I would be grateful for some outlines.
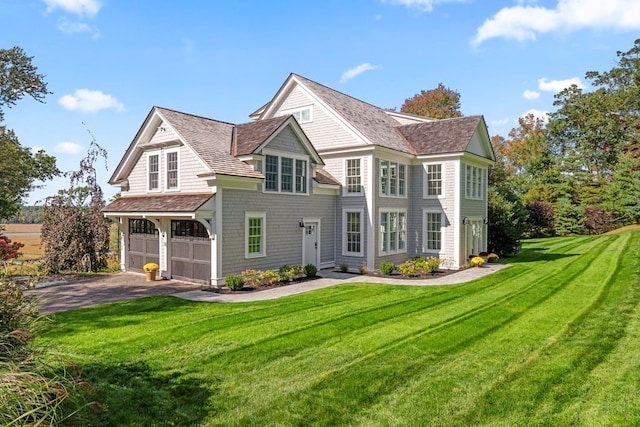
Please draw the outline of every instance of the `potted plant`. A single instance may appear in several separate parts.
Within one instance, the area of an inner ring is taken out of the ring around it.
[[[143,266],[143,270],[145,271],[147,281],[155,281],[156,279],[156,275],[159,268],[158,264],[151,262],[149,263],[148,263]]]

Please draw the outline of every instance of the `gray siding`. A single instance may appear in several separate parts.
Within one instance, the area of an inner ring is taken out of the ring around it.
[[[266,194],[256,191],[221,189],[218,194],[222,196],[222,263],[221,270],[223,276],[232,273],[238,273],[248,268],[264,270],[269,269],[277,269],[283,265],[300,265],[302,261],[303,232],[298,224],[301,218],[306,217],[321,218],[320,234],[321,262],[330,262],[334,260],[335,237],[335,216],[336,196],[324,195],[298,196],[275,194]],[[245,259],[245,212],[266,212],[266,257]]]
[[[265,148],[270,149],[298,154],[303,155],[308,155],[308,154],[305,148],[300,142],[293,131],[288,127],[280,132]]]

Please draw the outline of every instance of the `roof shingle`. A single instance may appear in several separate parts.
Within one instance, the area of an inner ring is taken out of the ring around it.
[[[466,116],[468,117],[438,120],[430,122],[406,125],[398,127],[398,129],[406,139],[414,148],[417,155],[436,154],[465,151],[472,137],[483,116]]]
[[[215,194],[209,193],[200,193],[198,194],[180,194],[144,196],[140,196],[122,197],[118,198],[103,208],[102,212],[195,212]]]

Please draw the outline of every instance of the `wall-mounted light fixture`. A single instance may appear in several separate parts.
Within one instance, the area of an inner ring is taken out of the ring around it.
[[[486,225],[490,225],[489,220],[489,218],[488,217],[484,217],[483,219],[483,223]]]
[[[468,226],[471,225],[471,221],[468,217],[464,217],[462,221],[462,225]]]
[[[303,219],[301,218],[299,222],[299,227],[303,228],[304,226],[305,228],[305,224]]]

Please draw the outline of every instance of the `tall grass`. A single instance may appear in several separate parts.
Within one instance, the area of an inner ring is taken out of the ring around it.
[[[428,425],[451,426],[486,425],[640,425],[640,362],[637,356],[640,345],[640,232],[630,232],[609,236],[537,239],[526,243],[522,255],[509,261],[512,266],[480,280],[462,285],[423,288],[369,284],[344,285],[274,301],[232,305],[187,302],[170,297],[149,298],[59,314],[45,341],[58,347],[82,367],[105,411],[88,417],[89,425]]]

